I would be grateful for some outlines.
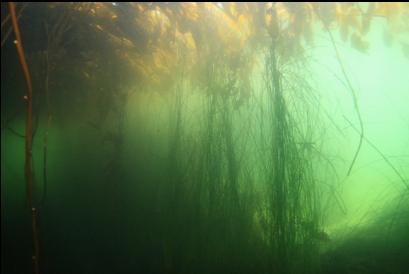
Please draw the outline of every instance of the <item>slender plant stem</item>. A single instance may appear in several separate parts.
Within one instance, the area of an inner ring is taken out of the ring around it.
[[[17,20],[15,3],[10,1],[9,7],[13,30],[15,35],[15,43],[20,64],[22,68],[25,80],[27,92],[24,98],[26,102],[26,121],[25,144],[25,175],[27,196],[27,200],[31,213],[32,229],[32,233],[34,245],[34,256],[32,257],[33,261],[34,273],[39,274],[39,264],[40,246],[37,225],[37,210],[34,206],[33,199],[33,176],[32,153],[32,140],[33,118],[32,88],[32,83],[24,51],[20,32]]]
[[[323,24],[323,25],[327,32],[336,55],[336,58],[338,62],[346,82],[348,88],[351,94],[355,111],[358,118],[360,131],[360,136],[358,144],[353,158],[347,172],[347,176],[349,176],[360,152],[364,137],[364,127],[363,122],[358,103],[356,92],[348,76],[344,65],[338,49],[336,45],[335,40],[330,30],[327,25],[322,19],[317,11],[316,12],[317,16],[319,17]]]

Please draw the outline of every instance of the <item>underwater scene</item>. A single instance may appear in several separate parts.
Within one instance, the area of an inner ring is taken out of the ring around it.
[[[274,2],[252,3],[216,2],[208,3],[138,2],[71,2],[63,3],[1,2],[1,273],[68,274],[152,273],[193,274],[409,274],[409,4],[382,2]]]

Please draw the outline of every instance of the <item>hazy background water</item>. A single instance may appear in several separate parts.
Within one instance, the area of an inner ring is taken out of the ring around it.
[[[271,169],[269,134],[275,130],[268,117],[271,107],[265,84],[265,52],[260,52],[250,78],[252,93],[245,103],[238,104],[236,99],[212,99],[202,86],[179,75],[175,83],[150,92],[136,79],[124,85],[119,84],[122,74],[107,66],[105,78],[89,80],[93,84],[83,85],[72,80],[73,70],[64,70],[65,62],[59,63],[59,83],[53,86],[53,121],[49,131],[46,200],[39,208],[39,224],[43,273],[215,273],[274,273],[274,258],[280,259],[268,245],[269,173]],[[365,139],[351,174],[346,176],[359,140],[359,134],[349,124],[359,126],[350,92],[345,86],[341,70],[327,33],[317,26],[315,43],[308,49],[305,66],[283,68],[283,91],[297,136],[292,142],[312,171],[304,176],[314,189],[310,197],[319,209],[319,229],[312,231],[307,224],[295,224],[296,229],[306,230],[303,246],[308,243],[319,250],[306,259],[312,266],[304,273],[376,273],[405,273],[409,222],[408,202],[409,150],[409,61],[399,48],[384,42],[384,23],[375,21],[367,37],[371,47],[364,53],[352,48],[335,35],[343,63],[355,89],[365,130]],[[1,147],[2,273],[28,273],[31,269],[31,230],[25,200],[24,163],[24,139],[2,127]],[[2,48],[2,120],[16,112],[20,112],[10,125],[16,131],[23,134],[25,121],[20,100],[24,92],[23,82],[12,43]],[[43,196],[43,138],[45,131],[45,110],[39,107],[40,119],[33,147],[35,184],[37,201]],[[294,274],[300,271],[302,263],[294,259],[291,270]],[[217,74],[207,88],[217,90]],[[107,98],[100,95],[111,89],[115,95]],[[302,86],[296,77],[301,77],[309,87]],[[294,250],[303,254],[304,249],[294,246]]]

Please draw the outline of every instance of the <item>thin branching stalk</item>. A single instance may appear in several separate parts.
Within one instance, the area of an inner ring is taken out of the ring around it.
[[[32,233],[34,244],[34,256],[32,257],[33,261],[34,272],[38,274],[39,272],[40,243],[38,234],[37,219],[37,211],[33,201],[33,174],[32,151],[32,140],[33,118],[33,105],[32,94],[33,94],[31,77],[26,60],[20,32],[17,20],[15,4],[14,2],[10,2],[9,7],[13,29],[16,40],[15,44],[17,49],[20,64],[22,68],[27,89],[27,93],[24,98],[26,101],[26,121],[25,144],[25,174],[28,206],[31,212]]]
[[[357,97],[356,92],[349,78],[344,65],[332,33],[325,22],[321,18],[318,11],[315,12],[320,19],[329,36],[332,45],[336,55],[336,58],[338,62],[350,93],[352,98],[355,111],[359,122],[360,134],[359,141],[355,152],[352,160],[350,164],[347,172],[347,176],[349,176],[353,168],[359,154],[363,142],[364,136],[364,126],[362,118],[360,111]]]

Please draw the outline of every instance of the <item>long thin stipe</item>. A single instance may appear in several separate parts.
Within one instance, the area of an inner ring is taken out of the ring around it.
[[[13,26],[11,26],[7,31],[5,35],[4,35],[2,40],[1,41],[1,47],[3,47],[8,38],[12,32],[13,28]],[[19,11],[17,15],[17,22],[21,16],[23,11],[27,6],[29,4],[25,4]],[[3,21],[1,24],[1,28],[7,23],[10,17],[10,13]],[[4,33],[3,29],[2,29],[2,33]]]
[[[364,137],[364,128],[362,118],[360,112],[356,94],[355,90],[352,85],[347,74],[338,49],[336,45],[335,40],[330,30],[326,24],[322,19],[318,11],[316,11],[317,16],[319,17],[322,22],[324,27],[328,33],[330,39],[336,55],[336,58],[340,66],[343,75],[347,84],[347,85],[352,97],[355,111],[357,115],[359,121],[360,131],[360,139],[353,158],[347,172],[347,176],[349,176],[355,163],[359,153],[360,152]]]
[[[13,30],[15,35],[15,43],[20,64],[22,68],[27,90],[27,95],[25,96],[26,104],[26,122],[25,145],[25,173],[27,196],[27,200],[31,213],[32,229],[32,233],[34,245],[34,255],[33,258],[34,273],[39,274],[39,259],[40,247],[37,226],[37,210],[34,206],[33,199],[33,175],[32,152],[32,141],[33,119],[32,89],[32,83],[31,78],[26,60],[17,19],[15,3],[10,1],[9,7]]]

